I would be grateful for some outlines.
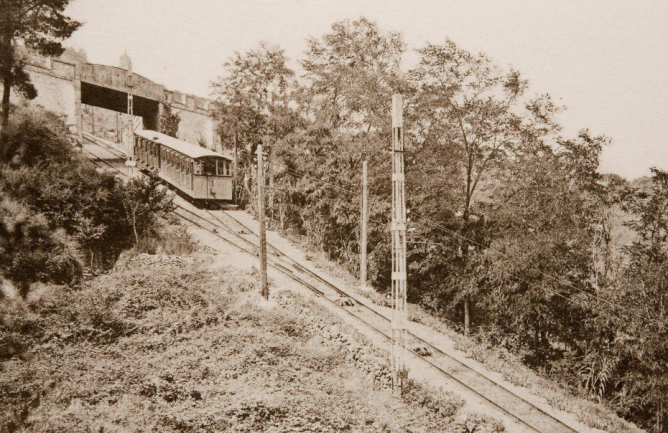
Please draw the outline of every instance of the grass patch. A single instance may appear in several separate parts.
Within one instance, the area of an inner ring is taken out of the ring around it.
[[[451,432],[461,427],[454,421],[462,402],[449,394],[415,385],[408,398],[396,399],[376,381],[375,376],[359,366],[362,357],[382,364],[384,358],[348,328],[339,324],[332,315],[300,297],[284,292],[276,304],[262,307],[257,291],[249,291],[251,275],[205,271],[206,259],[196,256],[187,267],[155,271],[143,265],[140,260],[128,261],[125,267],[76,287],[42,286],[27,299],[4,300],[0,305],[0,366],[0,427],[6,431],[86,432],[155,431],[167,432],[260,431],[366,431],[377,432],[420,431]]]

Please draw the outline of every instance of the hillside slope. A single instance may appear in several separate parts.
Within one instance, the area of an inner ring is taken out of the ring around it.
[[[403,399],[393,397],[387,386],[389,379],[386,359],[352,329],[338,322],[332,314],[288,291],[277,293],[274,301],[265,304],[257,295],[254,275],[232,270],[210,271],[211,254],[201,252],[186,258],[141,255],[132,260],[120,262],[115,271],[74,288],[46,286],[35,289],[27,300],[7,299],[1,304],[0,343],[1,365],[0,384],[0,431],[97,432],[135,431],[188,432],[236,431],[240,432],[337,431],[436,431],[451,432],[478,426],[478,431],[502,431],[502,427],[485,417],[457,413],[463,402],[444,392],[413,385]]]

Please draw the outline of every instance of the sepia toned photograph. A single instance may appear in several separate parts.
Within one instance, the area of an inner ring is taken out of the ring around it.
[[[668,433],[668,3],[660,1],[431,0],[0,0],[0,433],[268,432],[272,433]]]

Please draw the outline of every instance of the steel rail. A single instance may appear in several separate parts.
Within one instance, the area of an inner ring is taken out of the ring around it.
[[[338,309],[345,312],[381,336],[388,341],[393,340],[390,336],[358,315],[339,305],[314,286],[291,273],[282,266],[268,261],[268,266],[272,267],[286,276],[315,293]],[[512,418],[537,433],[548,433],[540,430],[507,409],[501,406],[480,392],[474,389],[433,362],[418,354],[410,348],[406,349],[416,357],[421,360],[441,373],[473,393]],[[207,231],[222,240],[255,257],[254,253],[223,237],[221,235],[189,218],[176,213],[180,217],[200,228]],[[212,225],[217,226],[203,217],[193,212],[187,211]]]
[[[561,420],[515,393],[503,385],[434,345],[410,331],[408,331],[408,335],[430,349],[454,362],[460,366],[473,373],[484,381],[517,399],[525,405],[560,425],[571,433],[579,433],[578,431]],[[291,262],[292,266],[316,279],[341,295],[350,298],[357,304],[381,318],[387,322],[391,322],[391,319],[362,302],[355,296],[336,286],[319,275],[304,266],[268,242],[267,245],[277,252],[280,256],[284,257]],[[254,235],[257,236],[254,231],[224,210],[220,209],[221,212]],[[414,351],[408,348],[414,355],[419,356]],[[244,238],[247,242],[251,242]]]
[[[436,352],[454,361],[506,393],[559,424],[573,433],[579,432],[545,411],[483,374],[409,331],[410,336]],[[433,362],[418,354],[412,348],[406,347],[414,356],[426,363],[509,416],[537,433],[553,433],[540,430],[514,413],[500,405]],[[271,262],[269,266],[318,295],[337,308],[345,312],[386,339],[391,341],[391,337],[381,330],[356,314],[337,304],[316,287],[296,275],[284,266]],[[370,307],[302,265],[274,246],[268,243],[278,256],[286,258],[299,271],[309,275],[341,295],[348,297],[364,308],[386,321],[391,321],[387,317]],[[233,230],[219,218],[207,211],[219,224],[214,223],[176,203],[178,208],[214,226],[234,235],[256,248],[255,244]],[[244,252],[256,257],[255,253],[233,242],[190,218],[184,216],[175,211],[177,216],[206,231]],[[125,173],[86,149],[82,149],[122,175],[128,177]],[[254,231],[222,209],[220,211],[254,235],[258,236]],[[106,148],[97,143],[90,142],[106,150]],[[89,158],[95,164],[100,166],[97,162]]]
[[[531,424],[509,410],[503,407],[483,394],[462,381],[438,365],[415,352],[407,346],[407,350],[412,353],[415,357],[421,360],[439,372],[468,390],[510,417],[537,433],[549,433],[538,429]],[[391,336],[358,315],[339,305],[334,301],[328,298],[325,293],[303,279],[296,276],[284,267],[278,264],[268,261],[268,265],[291,279],[315,293],[338,309],[345,312],[381,336],[388,341],[392,340]],[[254,253],[223,237],[218,233],[187,217],[185,217],[177,213],[178,216],[243,251],[255,257]],[[222,228],[201,216],[193,212],[186,209],[188,212],[197,217],[216,227]]]

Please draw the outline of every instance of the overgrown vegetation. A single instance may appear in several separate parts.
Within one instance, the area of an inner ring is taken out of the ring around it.
[[[160,122],[160,132],[167,135],[172,137],[177,138],[179,128],[179,124],[181,120],[179,112],[173,112],[170,104],[163,104],[163,111],[161,115]]]
[[[0,276],[13,282],[25,297],[31,284],[37,281],[65,284],[76,281],[81,275],[83,268],[104,269],[111,267],[122,251],[150,239],[160,237],[160,221],[166,217],[172,206],[169,192],[152,179],[136,178],[126,183],[112,174],[101,172],[73,147],[66,127],[60,118],[39,108],[14,107],[0,166]]]
[[[369,276],[381,292],[390,285],[389,207],[391,202],[389,145],[391,94],[402,93],[405,97],[407,206],[410,210],[409,281],[411,299],[464,329],[467,322],[474,337],[518,354],[526,364],[570,387],[573,391],[606,402],[620,414],[653,432],[667,432],[665,399],[668,394],[666,292],[666,173],[654,170],[652,191],[636,191],[616,176],[603,177],[598,171],[600,153],[611,139],[583,128],[577,137],[564,137],[557,119],[560,109],[549,95],[530,95],[528,82],[518,71],[502,69],[485,55],[466,52],[450,40],[418,49],[419,62],[405,74],[398,67],[406,47],[399,33],[381,31],[375,23],[362,19],[335,23],[328,35],[310,39],[301,66],[305,73],[301,78],[288,68],[281,48],[265,44],[245,54],[237,53],[213,87],[217,93],[221,138],[229,147],[238,144],[243,180],[239,198],[254,207],[255,149],[260,142],[267,150],[268,213],[277,227],[303,236],[353,272],[357,272],[359,248],[360,173],[363,160],[369,160]],[[621,245],[614,235],[624,229],[637,240]]]
[[[422,428],[435,432],[459,432],[462,423],[480,433],[502,432],[504,428],[490,418],[460,413],[461,401],[447,392],[413,383],[403,402],[374,382],[374,377],[347,361],[351,344],[373,355],[374,349],[348,333],[345,343],[325,337],[324,331],[313,325],[313,319],[336,336],[345,331],[331,313],[292,293],[280,293],[278,304],[268,308],[258,306],[258,293],[240,290],[254,283],[255,277],[227,272],[206,272],[209,259],[198,255],[184,259],[195,263],[184,268],[161,268],[159,272],[148,272],[140,260],[130,261],[127,267],[74,288],[42,286],[25,300],[0,301],[0,367],[0,431],[101,431],[156,430],[163,432],[195,431],[274,432],[302,431],[323,432],[343,431],[400,432]]]

